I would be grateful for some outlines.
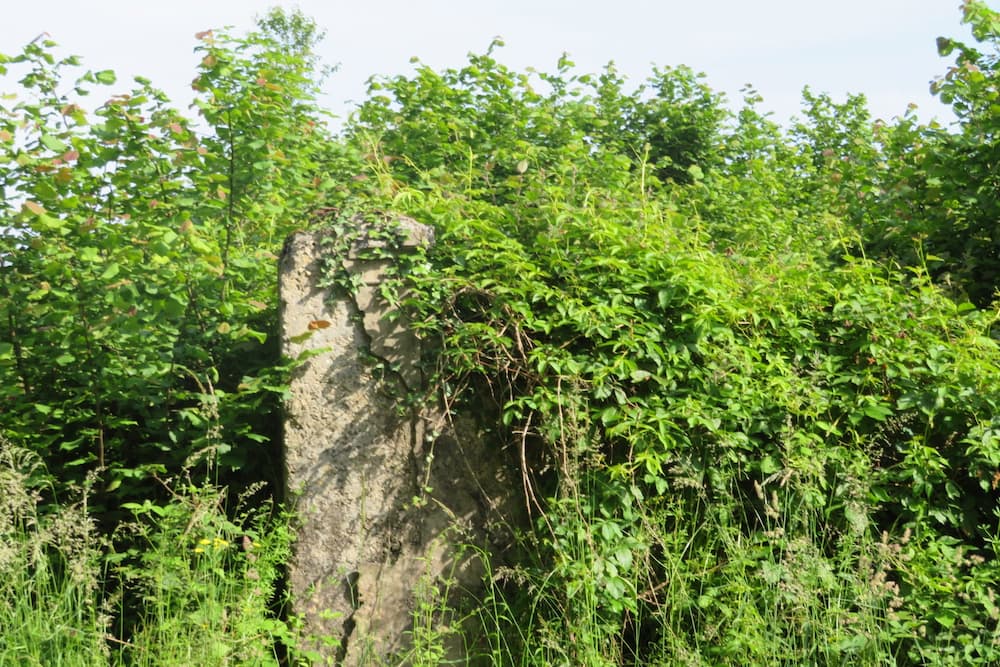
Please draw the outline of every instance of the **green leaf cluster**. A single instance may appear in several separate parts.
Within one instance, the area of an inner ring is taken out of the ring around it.
[[[966,0],[962,7],[963,22],[970,27],[974,42],[966,43],[946,37],[938,40],[939,55],[955,58],[951,66],[931,83],[931,91],[950,107],[958,120],[952,128],[918,123],[911,109],[891,123],[867,121],[848,105],[830,107],[830,120],[840,127],[841,145],[826,146],[812,139],[807,145],[827,156],[826,177],[835,181],[838,197],[862,239],[867,252],[886,261],[926,269],[961,300],[967,299],[980,307],[989,307],[1000,284],[1000,239],[997,228],[997,132],[1000,109],[998,86],[1000,59],[997,13],[978,0]]]

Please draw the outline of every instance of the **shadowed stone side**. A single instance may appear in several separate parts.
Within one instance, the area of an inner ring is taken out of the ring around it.
[[[366,657],[402,656],[408,648],[418,595],[431,595],[445,578],[456,583],[449,590],[481,590],[483,566],[473,550],[458,546],[472,544],[487,548],[505,532],[505,517],[516,513],[516,484],[496,448],[489,448],[468,421],[460,436],[445,426],[441,413],[426,409],[418,414],[401,414],[389,392],[373,375],[362,355],[375,355],[399,371],[395,380],[412,388],[420,382],[418,342],[401,321],[387,321],[388,306],[377,289],[392,259],[359,259],[358,251],[379,243],[376,235],[366,242],[367,229],[359,223],[362,234],[343,266],[361,281],[355,295],[334,293],[319,286],[321,236],[298,232],[287,241],[280,268],[283,353],[293,358],[312,353],[291,379],[291,398],[287,403],[284,435],[286,484],[301,522],[295,554],[289,569],[289,583],[295,599],[295,612],[305,617],[309,632],[335,639],[340,647],[328,650],[344,665],[364,664]],[[400,217],[391,223],[405,232],[403,249],[433,242],[432,229]]]

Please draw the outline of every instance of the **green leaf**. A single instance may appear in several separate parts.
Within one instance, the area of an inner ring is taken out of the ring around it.
[[[853,634],[842,639],[834,645],[835,651],[843,653],[859,653],[872,643],[872,640],[863,634]]]
[[[883,421],[894,413],[890,407],[880,404],[872,403],[865,406],[863,410],[864,415],[878,421]]]
[[[40,138],[41,143],[48,149],[58,153],[64,153],[69,150],[69,146],[51,135],[46,134],[42,134]]]
[[[946,628],[952,628],[956,622],[956,618],[953,613],[945,611],[938,612],[933,615],[934,620]]]
[[[312,331],[308,331],[303,333],[289,338],[290,342],[294,344],[300,344],[311,338],[314,332]]]
[[[770,475],[780,470],[781,466],[779,462],[774,459],[774,457],[767,455],[760,460],[760,470],[763,475]]]
[[[633,555],[631,549],[625,546],[620,546],[614,550],[614,559],[618,566],[624,570],[627,570],[631,568],[633,563]]]
[[[120,270],[119,264],[113,262],[107,265],[107,266],[100,276],[100,280],[109,280],[115,278],[119,274]]]
[[[633,382],[637,383],[642,382],[648,380],[654,376],[650,372],[640,369],[638,369],[631,372],[630,377]]]
[[[613,424],[619,421],[620,417],[619,409],[615,407],[606,407],[601,413],[600,417],[602,425],[607,426]]]
[[[54,358],[55,363],[61,366],[65,366],[71,364],[76,361],[76,357],[70,353],[66,352],[59,355]]]
[[[936,43],[938,54],[943,57],[951,54],[954,49],[954,41],[945,37],[938,37]]]

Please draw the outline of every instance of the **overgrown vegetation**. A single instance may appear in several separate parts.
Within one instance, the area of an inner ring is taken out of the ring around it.
[[[273,336],[276,308],[275,260],[284,236],[318,204],[332,184],[325,170],[338,153],[313,102],[319,75],[311,48],[319,36],[308,18],[275,12],[260,20],[260,30],[243,37],[209,31],[198,35],[202,60],[194,82],[199,121],[182,115],[151,82],[138,78],[132,91],[89,102],[115,81],[113,71],[79,72],[77,58],[56,58],[51,41],[33,41],[16,57],[0,56],[0,73],[19,78],[19,94],[0,108],[0,210],[3,247],[0,253],[0,400],[3,407],[3,449],[40,459],[45,466],[13,467],[44,514],[83,492],[88,516],[99,523],[71,553],[47,548],[47,530],[26,505],[12,514],[11,535],[26,549],[42,549],[10,563],[54,593],[5,598],[13,613],[36,613],[49,620],[47,605],[72,594],[87,602],[77,627],[53,616],[53,636],[77,632],[126,664],[184,664],[261,663],[274,662],[274,639],[292,641],[294,632],[268,606],[280,604],[278,567],[290,544],[288,522],[278,514],[267,524],[279,466],[275,447],[284,371]],[[33,647],[47,635],[29,633],[22,644],[12,644],[5,664],[18,664],[27,645],[39,664],[91,664],[101,653]],[[88,572],[66,581],[62,569],[32,564],[43,555]],[[58,526],[81,512],[62,508],[51,515]],[[266,550],[259,554],[238,548],[241,536]],[[250,492],[223,493],[228,485]]]
[[[807,90],[802,121],[787,130],[769,121],[752,89],[736,114],[691,69],[658,68],[643,89],[631,90],[613,69],[584,76],[565,58],[553,74],[521,75],[499,64],[492,48],[461,69],[378,80],[341,137],[330,137],[315,106],[315,26],[299,15],[270,14],[249,37],[203,33],[198,105],[204,130],[175,111],[148,82],[101,105],[94,121],[62,86],[73,59],[56,61],[43,43],[0,65],[24,70],[19,101],[0,110],[3,204],[0,388],[4,409],[4,555],[4,627],[18,627],[7,653],[38,663],[265,664],[277,662],[276,642],[305,662],[295,622],[269,612],[291,536],[265,491],[241,497],[223,491],[227,483],[264,479],[275,434],[286,369],[274,346],[274,256],[285,235],[322,207],[341,224],[357,211],[393,209],[436,227],[437,245],[405,267],[398,286],[425,346],[430,382],[419,399],[491,407],[486,419],[520,457],[535,526],[524,539],[525,562],[493,572],[481,612],[487,663],[529,665],[991,665],[1000,662],[997,490],[1000,468],[995,152],[1000,16],[978,2],[966,2],[963,15],[977,42],[938,44],[957,63],[934,85],[960,118],[955,128],[919,125],[912,116],[873,122],[860,96],[841,103]],[[439,656],[432,613],[422,608],[419,664]],[[76,81],[74,96],[114,78],[98,71]]]

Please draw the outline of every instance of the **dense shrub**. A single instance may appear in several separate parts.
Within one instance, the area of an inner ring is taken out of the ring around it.
[[[538,526],[528,541],[538,560],[510,574],[511,590],[495,589],[496,617],[517,620],[507,631],[521,660],[552,664],[989,664],[999,659],[994,595],[996,515],[998,349],[992,334],[995,316],[936,286],[921,262],[904,270],[866,258],[862,251],[894,177],[880,136],[901,142],[913,121],[904,116],[892,130],[874,127],[860,97],[843,104],[807,92],[806,118],[786,134],[756,110],[754,91],[735,117],[687,69],[656,71],[648,95],[625,92],[611,70],[598,77],[573,74],[567,62],[540,83],[512,73],[486,54],[464,68],[376,82],[348,135],[370,158],[359,201],[402,211],[438,228],[438,244],[408,269],[408,304],[437,363],[434,387],[455,406],[493,396],[497,426],[520,455]],[[708,143],[692,139],[687,163],[655,151],[656,127],[680,127],[679,118],[698,117]]]
[[[277,306],[274,264],[284,238],[334,187],[325,170],[340,157],[313,102],[318,80],[312,46],[319,36],[313,23],[300,15],[274,12],[261,19],[258,31],[242,37],[209,31],[197,35],[202,59],[194,82],[199,120],[183,116],[148,80],[137,79],[132,91],[89,102],[116,81],[112,71],[80,71],[77,57],[58,58],[50,40],[33,41],[17,56],[0,55],[0,75],[18,79],[18,88],[0,102],[0,458],[4,487],[23,485],[24,501],[0,517],[4,546],[2,664],[224,664],[277,664],[277,642],[295,647],[296,633],[278,614],[283,603],[280,575],[292,540],[288,519],[273,508],[284,372],[274,334]],[[27,463],[6,469],[11,456]],[[73,519],[80,530],[66,533]]]
[[[300,16],[275,14],[263,19],[260,32],[240,38],[210,31],[199,34],[202,58],[195,84],[200,121],[186,118],[149,82],[140,78],[131,92],[112,96],[88,113],[88,97],[116,80],[111,71],[87,72],[70,81],[77,58],[55,59],[50,42],[31,43],[21,55],[0,59],[0,71],[21,74],[19,94],[0,111],[2,249],[0,271],[0,387],[6,437],[44,456],[54,478],[67,483],[96,470],[110,502],[142,495],[149,473],[175,472],[199,458],[214,474],[238,471],[254,461],[263,463],[250,477],[269,469],[281,391],[273,333],[277,315],[274,263],[285,236],[332,188],[324,162],[336,154],[313,102],[315,26]]]

